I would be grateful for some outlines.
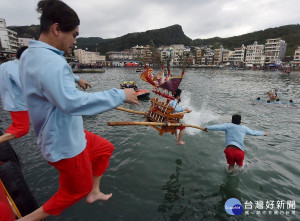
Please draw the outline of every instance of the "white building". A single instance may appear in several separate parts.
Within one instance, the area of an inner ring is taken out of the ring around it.
[[[242,43],[242,46],[238,48],[234,48],[234,66],[236,66],[240,67],[244,66],[245,58],[246,48]]]
[[[19,47],[20,46],[29,46],[29,42],[30,40],[34,40],[34,38],[18,38]]]
[[[162,49],[161,47],[160,58],[161,56],[161,61],[164,63],[168,62],[170,60],[171,56],[171,51],[174,49],[167,47],[163,47]]]
[[[273,39],[267,39],[266,41],[265,48],[266,62],[273,63],[281,63],[281,62],[285,57],[286,49],[287,45],[284,40],[283,40],[280,38],[277,38]]]
[[[19,47],[18,41],[17,32],[7,29],[5,19],[0,18],[0,40],[3,52],[4,51],[10,53],[16,53],[16,52]]]
[[[184,62],[184,57],[191,52],[190,48],[186,47],[182,44],[175,44],[177,45],[163,46],[157,49],[160,53],[161,61],[165,62],[168,60],[170,60],[170,65],[171,67],[176,66],[181,66],[185,61]]]
[[[78,63],[87,64],[93,64],[105,62],[105,56],[100,55],[100,53],[98,52],[91,52],[80,49],[76,49],[74,50],[74,54],[75,58],[80,62]]]
[[[116,51],[110,51],[106,53],[108,55],[108,59],[113,61],[115,60],[120,61],[129,60],[133,60],[134,58],[133,53],[130,51],[120,51],[122,52]]]
[[[265,62],[265,57],[264,50],[265,46],[263,45],[259,45],[256,40],[253,45],[248,45],[246,51],[246,56],[245,60],[246,66],[250,67],[257,66],[263,66]]]
[[[294,57],[294,58],[293,62],[294,60],[294,66],[299,67],[300,67],[300,46],[295,50]]]

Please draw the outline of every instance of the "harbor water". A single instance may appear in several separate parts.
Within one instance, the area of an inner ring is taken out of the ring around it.
[[[188,107],[194,111],[185,115],[183,122],[200,126],[230,122],[232,114],[241,114],[243,124],[253,129],[268,132],[268,137],[245,136],[245,165],[242,171],[229,175],[226,169],[226,160],[224,154],[225,132],[205,132],[187,127],[183,139],[186,145],[176,145],[175,137],[170,134],[159,135],[153,128],[144,126],[125,126],[113,127],[107,126],[107,121],[145,121],[142,116],[116,110],[109,111],[95,116],[84,116],[84,127],[89,130],[111,141],[115,147],[109,166],[101,181],[101,191],[114,194],[109,201],[87,204],[83,199],[56,217],[51,217],[46,220],[83,221],[110,221],[121,220],[125,221],[192,220],[300,220],[300,138],[300,71],[285,75],[278,71],[265,71],[214,69],[187,69],[180,87],[183,91],[181,106]],[[31,127],[29,134],[11,143],[20,158],[23,174],[33,194],[40,205],[47,201],[58,189],[58,173],[42,157],[37,147],[35,135]],[[133,68],[112,68],[101,74],[89,73],[78,75],[92,84],[88,92],[110,89],[118,86],[124,81],[134,80],[139,88],[151,91],[151,85],[141,80]],[[244,209],[243,215],[235,216],[227,214],[224,208],[225,203],[230,197],[240,200]],[[267,91],[278,89],[278,96],[283,104],[265,104],[268,98]],[[139,106],[124,103],[123,107],[140,111],[147,111],[150,105],[150,100],[142,100]],[[10,115],[0,107],[0,127],[4,130],[10,125]],[[263,100],[263,104],[252,104],[258,96]],[[274,209],[266,208],[266,202],[274,202]],[[180,75],[181,69],[171,69],[173,75]],[[293,105],[284,104],[291,99],[295,101]],[[294,207],[287,202],[295,202]]]

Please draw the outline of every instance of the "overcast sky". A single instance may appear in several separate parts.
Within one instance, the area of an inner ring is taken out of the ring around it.
[[[185,34],[192,39],[200,38],[204,39],[217,36],[222,37],[229,37],[248,33],[274,27],[291,24],[299,24],[300,18],[300,0],[193,0],[65,0],[65,2],[77,12],[81,21],[79,29],[80,33],[79,37],[90,37],[113,38],[134,32],[143,32],[149,30],[162,28],[176,24],[181,25]],[[35,11],[38,0],[0,0],[0,18],[5,18],[7,26],[21,26],[35,24],[39,24],[38,18],[40,15]]]

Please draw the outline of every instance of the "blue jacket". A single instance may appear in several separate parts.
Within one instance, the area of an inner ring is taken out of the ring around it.
[[[186,109],[178,105],[178,100],[176,99],[173,100],[171,100],[169,104],[170,105],[176,109],[173,111],[175,113],[182,112]]]
[[[22,92],[19,77],[19,69],[18,71],[19,60],[15,59],[16,60],[6,62],[0,65],[0,92],[3,108],[4,110],[9,111],[26,111],[27,109]]]
[[[77,89],[75,83],[75,77],[69,65],[63,56],[63,52],[43,42],[37,41],[30,41],[29,47],[23,54],[20,61],[20,77],[21,83],[32,124],[38,140],[38,145],[45,159],[51,162],[55,162],[64,159],[74,157],[83,151],[86,145],[86,142],[83,125],[82,115],[93,115],[110,110],[122,104],[126,99],[124,91],[120,89],[113,89],[108,91],[89,93]]]
[[[244,146],[244,139],[245,135],[259,136],[263,136],[264,134],[264,132],[258,131],[253,130],[245,126],[231,123],[224,123],[226,124],[217,125],[213,125],[205,127],[209,130],[216,131],[225,131],[226,133],[226,147],[229,145],[233,145],[239,148],[244,151],[245,147]]]

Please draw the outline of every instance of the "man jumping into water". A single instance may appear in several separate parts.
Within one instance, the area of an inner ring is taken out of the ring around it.
[[[226,133],[226,148],[224,151],[227,160],[228,166],[228,172],[233,174],[235,162],[240,168],[243,166],[244,156],[244,149],[245,151],[244,143],[244,139],[245,135],[260,136],[267,136],[267,132],[256,131],[249,128],[245,126],[240,126],[241,120],[241,116],[236,114],[232,116],[232,123],[227,123],[219,125],[214,125],[208,126],[203,130],[206,131],[210,130],[215,131],[225,131]]]

